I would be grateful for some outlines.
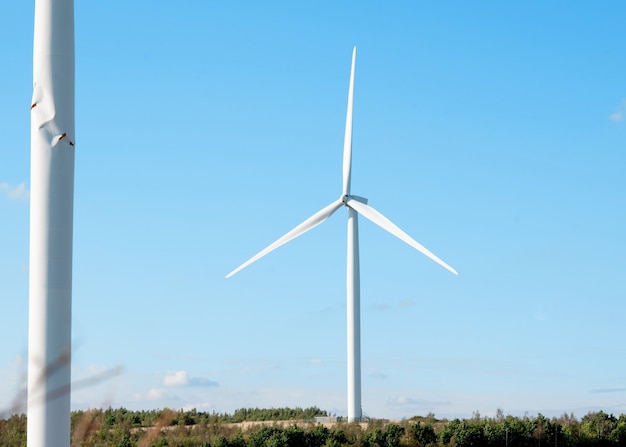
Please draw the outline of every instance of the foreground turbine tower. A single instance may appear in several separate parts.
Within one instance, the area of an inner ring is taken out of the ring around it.
[[[70,391],[72,256],[74,172],[74,0],[35,0],[33,71],[34,88],[31,110],[31,173],[29,305],[28,400],[27,443],[29,447],[62,447],[70,445]]]
[[[347,264],[347,358],[348,380],[348,421],[360,421],[362,417],[361,400],[360,318],[360,279],[358,239],[358,215],[360,214],[400,239],[456,275],[456,271],[416,241],[381,214],[367,204],[367,199],[354,195],[350,193],[352,148],[352,126],[356,46],[352,55],[344,145],[343,164],[343,180],[342,193],[339,199],[322,209],[231,272],[226,277],[230,277],[250,264],[272,251],[324,222],[336,211],[343,206],[348,207]]]

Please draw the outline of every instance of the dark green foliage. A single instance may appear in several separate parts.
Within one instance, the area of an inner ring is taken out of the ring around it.
[[[405,433],[405,428],[397,424],[391,423],[386,426],[384,434],[384,447],[399,447],[401,439]]]
[[[483,447],[485,444],[484,428],[481,419],[473,419],[469,420],[462,420],[456,419],[447,424],[441,434],[441,442],[447,445],[453,445],[459,447]]]
[[[223,435],[219,435],[213,440],[212,447],[230,447],[230,443],[228,439]]]
[[[304,409],[298,407],[294,409],[288,408],[266,409],[251,408],[243,409],[236,409],[232,417],[223,414],[224,421],[232,422],[257,421],[271,421],[294,420],[303,420],[312,419],[317,416],[328,416],[327,412],[316,407],[312,407]]]
[[[333,431],[328,433],[328,435],[326,443],[333,447],[351,444],[353,445],[356,443],[351,443],[343,429],[339,426],[335,427]]]
[[[368,432],[363,435],[362,442],[362,447],[384,447],[384,441],[382,431],[380,428],[376,428],[372,431]]]
[[[0,446],[5,447],[26,447],[26,414],[21,414],[19,415],[13,415],[7,419],[0,419]]]
[[[331,438],[330,434],[330,430],[326,427],[322,425],[317,425],[311,429],[305,432],[305,443],[306,447],[324,447]],[[340,445],[340,442],[335,442],[334,445]]]
[[[250,437],[247,444],[248,447],[275,447],[276,444],[279,443],[282,437],[282,430],[276,427],[270,426],[263,426]]]
[[[309,409],[240,409],[233,415],[167,409],[147,411],[133,411],[122,408],[95,409],[73,412],[71,416],[72,446],[91,447],[300,447],[497,447],[505,446],[512,447],[626,447],[626,415],[616,416],[602,412],[589,413],[579,421],[572,414],[550,419],[540,414],[533,418],[504,416],[500,409],[495,418],[481,418],[477,411],[471,419],[438,420],[432,415],[417,417],[398,423],[372,419],[367,425],[340,422],[329,427],[313,423],[312,417],[328,414],[314,407]],[[26,416],[22,414],[0,420],[0,447],[26,447]],[[276,423],[277,418],[292,418],[290,425]],[[248,421],[250,426],[235,425],[234,420]]]
[[[363,447],[399,447],[401,439],[405,432],[404,427],[394,423],[386,425],[384,431],[380,428],[375,428],[371,431],[366,432],[363,436],[362,441]]]
[[[246,447],[246,442],[241,433],[237,433],[235,436],[230,439],[228,447]]]
[[[286,436],[286,447],[309,447],[307,437],[305,431],[301,428],[295,425],[287,427],[284,431]]]
[[[437,437],[433,426],[429,424],[425,424],[421,422],[417,422],[416,424],[412,424],[409,428],[410,441],[413,446],[420,447],[425,447],[434,446],[437,441]]]

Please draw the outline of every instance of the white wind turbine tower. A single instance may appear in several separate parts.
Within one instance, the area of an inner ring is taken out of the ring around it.
[[[456,275],[456,271],[416,241],[381,214],[367,204],[367,199],[350,194],[352,146],[352,126],[356,46],[352,55],[344,145],[343,166],[343,187],[341,197],[310,217],[273,243],[229,273],[227,279],[270,252],[326,221],[333,213],[343,206],[348,207],[347,258],[347,353],[348,383],[348,421],[360,421],[362,416],[361,401],[360,316],[360,284],[358,238],[358,215],[360,214],[406,243]]]
[[[61,447],[70,445],[71,313],[74,164],[74,0],[35,0],[33,68],[34,88],[31,110],[31,174],[29,300],[28,413],[27,442],[29,447]]]

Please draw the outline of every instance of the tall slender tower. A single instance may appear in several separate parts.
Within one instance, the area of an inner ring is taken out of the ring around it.
[[[75,127],[74,122],[74,0],[35,0],[33,68],[34,88],[31,110],[31,185],[30,230],[29,306],[28,399],[28,416],[27,443],[29,447],[61,447],[70,445],[71,319],[73,216]]]

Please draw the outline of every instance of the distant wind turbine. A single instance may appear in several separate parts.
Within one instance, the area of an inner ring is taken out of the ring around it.
[[[360,322],[360,283],[358,237],[358,213],[400,239],[454,274],[458,274],[454,269],[412,238],[384,216],[367,204],[367,199],[350,194],[352,147],[352,126],[356,46],[353,50],[350,78],[344,144],[343,167],[343,187],[341,197],[310,217],[270,245],[229,273],[227,279],[257,260],[279,247],[312,229],[325,221],[342,206],[348,207],[347,262],[347,347],[348,387],[348,421],[358,421],[362,419],[361,397]]]

